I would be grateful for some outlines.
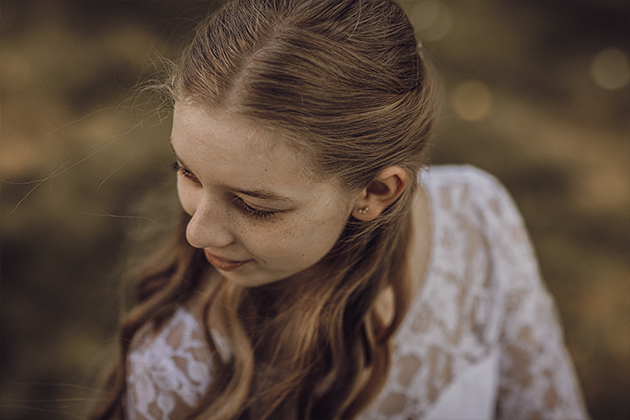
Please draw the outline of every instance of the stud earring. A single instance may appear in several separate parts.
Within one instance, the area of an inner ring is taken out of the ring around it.
[[[357,210],[357,213],[362,214],[367,214],[368,210],[369,212],[369,207],[367,206],[363,208]]]

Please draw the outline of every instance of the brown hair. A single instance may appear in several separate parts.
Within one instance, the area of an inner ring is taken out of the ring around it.
[[[309,281],[284,280],[257,288],[245,288],[223,280],[213,285],[203,313],[206,338],[213,356],[211,385],[188,418],[227,419],[320,419],[353,418],[378,394],[388,377],[390,362],[390,338],[399,326],[409,305],[407,255],[411,225],[410,210],[418,172],[423,162],[422,151],[432,132],[434,120],[434,89],[410,24],[401,8],[389,0],[234,0],[200,26],[173,78],[171,87],[175,100],[185,100],[212,110],[227,110],[292,139],[306,151],[312,176],[335,180],[348,193],[361,191],[385,168],[398,165],[408,172],[410,182],[400,198],[373,222],[363,222],[350,218],[338,242],[323,260],[328,274]],[[183,215],[173,243],[167,247],[168,263],[146,274],[139,285],[139,302],[122,326],[120,360],[107,385],[109,396],[93,418],[123,417],[121,399],[125,388],[125,364],[130,340],[141,325],[153,320],[158,326],[198,290],[205,272],[210,269],[201,252],[187,244],[184,233],[189,217]],[[374,301],[389,286],[394,291],[395,315],[388,325],[375,312]],[[232,352],[230,360],[222,360],[209,328],[217,326],[226,333]]]

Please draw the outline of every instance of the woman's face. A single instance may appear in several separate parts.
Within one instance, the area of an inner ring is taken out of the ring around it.
[[[208,261],[228,279],[244,286],[257,286],[277,281],[310,268],[326,255],[338,239],[352,210],[354,200],[341,194],[332,181],[321,181],[307,178],[302,169],[303,160],[298,149],[288,146],[287,142],[245,119],[222,113],[209,113],[200,107],[178,102],[175,106],[171,144],[178,166],[178,194],[184,210],[192,217],[186,231],[187,240],[194,247],[204,249]]]

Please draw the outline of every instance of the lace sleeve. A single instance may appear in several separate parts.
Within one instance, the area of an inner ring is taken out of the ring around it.
[[[180,308],[158,333],[153,334],[153,324],[147,324],[134,335],[127,363],[127,392],[126,407],[127,417],[131,420],[175,420],[184,418],[207,389],[210,378],[210,364],[211,358],[208,348],[204,344],[204,337],[201,327],[192,314]]]
[[[486,219],[491,243],[495,244],[492,251],[495,255],[493,259],[504,293],[504,318],[501,335],[500,385],[497,406],[497,419],[557,419],[568,420],[588,418],[569,356],[564,346],[562,333],[555,310],[554,302],[542,283],[536,259],[521,217],[509,195],[499,183],[492,178],[487,197],[486,208],[490,213]]]

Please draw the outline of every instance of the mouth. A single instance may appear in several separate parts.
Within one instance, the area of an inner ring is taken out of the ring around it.
[[[235,270],[239,268],[252,260],[241,261],[237,261],[229,260],[216,256],[212,254],[206,249],[204,251],[207,261],[217,269],[223,271],[231,271]]]

